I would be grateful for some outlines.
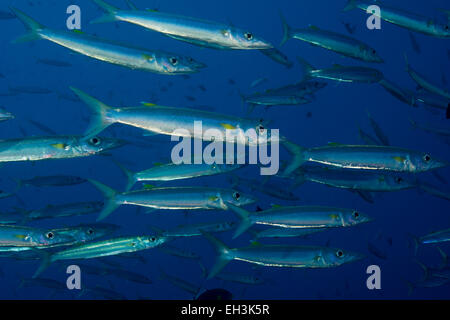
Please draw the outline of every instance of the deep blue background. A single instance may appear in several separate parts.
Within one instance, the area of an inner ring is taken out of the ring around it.
[[[60,134],[83,134],[89,112],[84,104],[57,98],[60,93],[69,94],[68,86],[75,86],[111,105],[135,105],[142,101],[157,102],[164,105],[181,106],[209,105],[219,112],[243,116],[244,111],[238,92],[251,92],[250,83],[261,76],[270,79],[263,86],[267,88],[293,83],[301,79],[301,69],[297,64],[291,69],[287,69],[255,51],[221,51],[196,47],[127,23],[88,24],[102,12],[95,4],[86,0],[59,1],[1,0],[0,9],[5,11],[12,4],[48,27],[65,29],[67,5],[78,4],[82,11],[82,31],[148,48],[183,53],[207,64],[208,68],[189,78],[166,76],[130,70],[73,54],[69,50],[45,41],[14,45],[9,42],[24,32],[24,26],[17,20],[0,20],[0,72],[6,76],[0,80],[0,92],[7,92],[9,86],[40,86],[55,92],[47,95],[22,95],[0,98],[0,104],[16,115],[16,119],[0,124],[1,139],[21,137],[23,129],[28,136],[45,134],[25,121],[30,118],[51,128]],[[158,266],[167,272],[208,288],[223,287],[233,292],[236,298],[260,299],[401,299],[405,298],[446,299],[450,297],[448,286],[430,289],[416,289],[410,297],[404,279],[415,281],[422,276],[421,270],[413,261],[413,251],[408,246],[408,233],[419,235],[450,226],[449,205],[446,201],[412,190],[377,195],[375,204],[368,204],[353,193],[307,182],[295,191],[301,200],[295,203],[357,208],[377,219],[373,223],[343,230],[325,232],[303,240],[299,239],[284,241],[288,243],[325,245],[329,240],[331,245],[368,254],[368,259],[334,269],[316,270],[261,268],[257,272],[270,283],[260,286],[246,286],[214,280],[204,281],[196,262],[181,260],[156,250],[142,252],[148,263],[143,264],[130,259],[116,257],[112,259],[137,272],[145,273],[155,281],[153,285],[141,285],[110,277],[83,277],[83,287],[112,287],[129,298],[145,297],[152,299],[187,299],[191,296],[159,278]],[[163,1],[133,0],[139,8],[158,8],[162,11],[226,22],[248,29],[278,45],[282,36],[279,9],[293,27],[305,27],[309,24],[344,33],[343,21],[357,25],[355,36],[375,48],[386,63],[378,66],[388,79],[413,90],[416,86],[405,71],[403,52],[407,53],[412,66],[439,84],[443,73],[449,79],[449,41],[415,34],[422,50],[420,55],[413,52],[407,30],[382,22],[382,30],[369,31],[365,26],[366,15],[359,10],[343,13],[344,1],[253,1],[235,1],[181,0]],[[320,146],[329,142],[360,143],[357,134],[358,124],[366,131],[371,131],[365,109],[379,122],[391,141],[392,145],[426,151],[449,161],[448,145],[436,137],[411,128],[409,117],[440,126],[448,126],[442,115],[435,115],[421,108],[413,108],[398,101],[377,85],[340,84],[329,83],[312,104],[296,107],[257,108],[254,115],[272,121],[272,128],[280,128],[281,134],[304,146]],[[7,164],[1,168],[1,189],[14,189],[12,178],[25,179],[38,175],[73,174],[96,179],[120,190],[124,188],[125,178],[107,156],[48,162]],[[120,235],[148,234],[150,225],[166,228],[180,224],[235,219],[231,212],[194,212],[188,213],[163,211],[147,214],[135,207],[122,206],[106,220],[122,226]],[[0,266],[2,272],[0,298],[47,298],[52,291],[45,288],[17,288],[21,279],[31,277],[38,265],[38,261],[20,261],[1,259]],[[52,204],[102,199],[102,195],[88,184],[73,187],[37,189],[32,187],[22,188],[19,195],[29,209]],[[148,148],[129,146],[112,152],[115,158],[134,170],[142,170],[170,158],[170,137],[148,138]],[[298,54],[319,68],[333,64],[360,65],[358,61],[291,39],[281,50],[293,61]],[[449,7],[445,0],[415,1],[397,0],[394,5],[431,17],[443,18],[435,8]],[[174,245],[202,254],[204,265],[211,268],[215,255],[205,239],[197,238],[178,240]],[[366,267],[371,264],[380,265],[382,273],[382,290],[369,291],[366,287]],[[40,222],[32,225],[61,226],[95,221],[96,215]],[[219,176],[181,182],[175,185],[228,185],[226,177]],[[422,247],[418,259],[432,265],[440,262],[437,250],[432,247]],[[117,125],[104,131],[105,135],[138,136],[141,131]],[[65,282],[66,274],[62,264],[50,267],[42,276]],[[70,62],[73,66],[69,68],[58,68],[36,63],[37,58],[59,59]],[[369,240],[388,253],[388,260],[377,259],[366,249]],[[218,235],[233,248],[248,244],[248,234],[232,242],[230,233]],[[252,272],[251,265],[232,261],[225,271]],[[259,205],[266,208],[272,203],[291,204],[256,193],[260,200]],[[1,211],[7,211],[21,204],[13,198],[0,201]],[[252,167],[240,172],[258,178],[258,168]],[[54,298],[70,298],[75,295],[67,291],[55,293]],[[124,0],[107,0],[113,4],[125,8]],[[186,101],[187,95],[196,97],[197,102]],[[442,175],[449,177],[449,169],[443,169]],[[206,86],[207,92],[201,92],[198,85]],[[392,247],[387,244],[387,238],[392,238]],[[449,251],[449,245],[441,245],[444,250]],[[307,112],[312,112],[311,118],[306,117]]]

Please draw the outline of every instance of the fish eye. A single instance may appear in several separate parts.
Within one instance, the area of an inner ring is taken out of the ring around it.
[[[153,242],[157,239],[155,237],[151,237],[149,240],[152,242]]]
[[[376,50],[374,49],[372,49],[372,53],[375,54],[376,54]]]
[[[429,162],[431,159],[430,155],[426,154],[423,156],[423,160],[426,162]]]
[[[259,126],[258,124],[257,130],[259,134],[264,134],[265,128],[264,126],[260,124]]]
[[[51,239],[55,238],[54,237],[54,233],[53,232],[49,232],[45,234],[46,238]]]
[[[400,183],[404,182],[402,181],[404,180],[400,177],[396,177],[395,180],[395,182]]]
[[[171,64],[175,66],[176,65],[178,64],[178,59],[174,57],[171,57],[169,60]]]
[[[234,192],[233,195],[233,197],[235,200],[239,200],[241,196],[239,193],[240,192]]]
[[[336,256],[340,258],[344,256],[344,254],[342,250],[337,250],[335,254],[336,254]]]
[[[360,215],[358,211],[354,211],[352,214],[354,218],[357,218],[355,219],[359,218]]]
[[[92,235],[94,232],[94,230],[92,229],[88,229],[87,232],[87,234]]]
[[[93,139],[92,137],[89,141],[92,145],[96,146],[100,144],[101,140],[99,138],[95,137]]]
[[[245,35],[244,36],[247,40],[251,41],[253,38],[253,37],[252,33],[248,32],[247,32],[243,34]]]

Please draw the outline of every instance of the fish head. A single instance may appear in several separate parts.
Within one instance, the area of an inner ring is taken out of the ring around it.
[[[122,146],[126,143],[118,139],[110,138],[106,138],[100,137],[94,136],[96,137],[83,138],[79,141],[80,147],[82,152],[88,154],[96,154]]]
[[[31,236],[34,242],[39,243],[40,246],[52,246],[60,244],[69,243],[73,243],[75,240],[73,236],[64,232],[60,232],[55,230],[48,230],[44,231],[40,231],[34,232]]]
[[[7,111],[2,108],[0,108],[0,121],[5,120],[14,119],[14,115],[11,113]]]
[[[409,157],[409,159],[406,159],[409,165],[410,171],[417,172],[422,172],[434,169],[445,167],[449,165],[450,164],[442,160],[435,158],[428,153],[417,153]]]
[[[362,46],[361,49],[363,58],[365,61],[379,63],[383,63],[384,61],[378,54],[376,50],[367,46]]]
[[[156,57],[157,63],[163,71],[163,73],[174,74],[189,74],[199,72],[201,69],[206,67],[206,64],[197,61],[190,57],[186,56],[182,56],[174,54],[163,54],[158,57]]]
[[[253,197],[249,195],[247,195],[235,190],[226,190],[221,192],[221,196],[222,200],[226,208],[226,203],[230,203],[236,206],[243,206],[254,203],[256,202],[256,198]]]
[[[167,237],[161,236],[152,235],[148,236],[142,237],[139,239],[142,241],[140,241],[144,249],[145,248],[150,248],[159,246],[163,244],[169,240],[169,238]]]
[[[222,36],[228,38],[228,40],[232,42],[234,47],[242,49],[269,49],[273,48],[273,45],[267,41],[261,38],[256,36],[250,31],[245,31],[237,29],[231,29],[222,31]]]
[[[347,210],[343,212],[343,219],[346,226],[351,226],[355,225],[372,221],[372,218],[371,218],[367,215],[357,210]]]
[[[341,249],[326,248],[322,252],[322,259],[325,267],[333,267],[352,262],[359,260],[364,258],[364,255],[358,253],[346,251]]]

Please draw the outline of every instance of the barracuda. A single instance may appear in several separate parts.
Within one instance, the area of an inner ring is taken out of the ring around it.
[[[253,213],[247,211],[232,204],[227,204],[232,211],[242,220],[237,228],[233,237],[236,238],[243,233],[249,228],[254,225],[263,225],[286,228],[324,228],[347,227],[371,221],[369,217],[361,213],[356,210],[317,206],[303,206],[275,207],[271,209]]]
[[[0,248],[5,249],[5,247],[48,247],[64,243],[68,243],[72,241],[73,237],[69,235],[55,231],[29,227],[5,225],[0,225]]]
[[[194,131],[194,125],[196,121],[201,121],[202,131],[213,130],[220,132],[222,138],[218,137],[214,142],[227,142],[234,143],[241,141],[242,144],[253,145],[260,145],[265,143],[272,142],[269,132],[259,120],[254,120],[246,119],[204,111],[185,108],[179,108],[156,105],[146,105],[139,107],[117,108],[110,107],[100,101],[76,88],[71,88],[80,98],[84,102],[88,105],[93,114],[91,123],[86,133],[89,136],[95,135],[114,123],[121,123],[153,132],[158,134],[171,135],[193,138],[206,139],[204,135],[198,136],[198,133]],[[228,138],[227,130],[237,131],[237,138]],[[244,133],[250,130],[256,133],[254,137],[246,137]]]
[[[158,188],[121,193],[119,193],[97,181],[93,180],[88,180],[103,193],[106,198],[105,206],[97,220],[101,220],[105,218],[116,209],[119,205],[132,205],[146,207],[155,209],[174,210],[194,210],[199,209],[210,210],[214,209],[223,210],[228,210],[227,204],[232,203],[239,206],[250,204],[255,202],[254,198],[240,193],[231,189],[212,188],[204,187],[180,187]]]
[[[346,263],[352,262],[364,258],[361,254],[344,251],[340,249],[335,249],[327,247],[305,246],[264,245],[258,245],[241,248],[229,248],[223,243],[208,233],[202,233],[213,246],[218,255],[216,263],[210,271],[207,278],[210,279],[214,277],[232,260],[238,260],[258,265],[274,267],[311,268],[325,268],[336,267]]]
[[[387,6],[383,4],[379,16],[383,20],[404,28],[424,34],[440,38],[450,38],[450,33],[449,26],[447,25],[437,23],[432,19]],[[358,8],[366,12],[368,7],[375,3],[368,3],[363,1],[349,0],[343,11],[347,11]]]
[[[215,175],[232,171],[242,167],[244,165],[234,164],[215,164],[217,163],[209,164],[204,163],[202,164],[176,164],[172,163],[157,165],[149,169],[135,173],[132,172],[119,163],[116,163],[122,170],[126,176],[128,181],[126,191],[130,190],[136,182],[145,181],[172,181],[193,178],[198,177]]]
[[[124,143],[116,139],[94,137],[90,138],[79,136],[56,136],[52,137],[33,137],[0,141],[0,162],[33,161],[52,159],[64,159],[91,156],[120,146]]]
[[[221,49],[268,49],[273,47],[271,44],[247,31],[223,24],[194,18],[171,14],[151,10],[144,11],[135,9],[131,10],[121,10],[112,6],[101,0],[92,0],[107,12],[104,16],[92,21],[92,23],[97,23],[119,21],[123,21],[141,26],[141,27],[162,33],[172,38],[200,46]]]
[[[354,66],[348,66],[334,65],[332,68],[318,69],[315,68],[305,60],[297,56],[298,61],[302,64],[305,70],[305,79],[314,78],[332,80],[340,82],[359,83],[376,83],[383,79],[383,73],[373,68]]]
[[[71,50],[98,60],[134,69],[142,70],[155,73],[171,75],[195,73],[205,66],[204,64],[197,62],[190,57],[186,57],[170,53],[159,51],[149,51],[145,49],[138,48],[80,33],[55,30],[50,29],[38,23],[17,9],[10,8],[29,30],[29,33],[17,39],[16,42],[22,42],[40,39],[44,39],[65,47]]]

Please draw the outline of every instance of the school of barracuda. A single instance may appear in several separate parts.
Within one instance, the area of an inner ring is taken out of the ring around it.
[[[28,186],[40,188],[92,184],[104,197],[103,202],[76,202],[33,209],[18,209],[0,214],[0,258],[39,260],[39,265],[31,278],[23,280],[22,285],[33,285],[61,289],[58,283],[43,277],[50,264],[73,259],[85,272],[95,275],[112,275],[140,283],[153,283],[146,276],[111,265],[84,265],[77,261],[120,255],[125,258],[137,258],[132,254],[144,250],[161,250],[172,255],[198,261],[205,279],[215,278],[254,286],[265,281],[255,274],[235,274],[221,270],[234,260],[271,268],[332,268],[364,259],[365,255],[348,248],[302,245],[302,238],[332,229],[345,233],[347,228],[361,228],[377,219],[354,208],[325,207],[318,203],[299,206],[279,206],[275,204],[269,209],[252,212],[244,206],[258,203],[258,198],[249,191],[258,191],[271,197],[289,201],[299,200],[294,189],[308,181],[348,190],[372,204],[376,193],[416,188],[435,196],[450,200],[450,195],[422,179],[421,173],[429,171],[441,178],[439,169],[448,166],[450,159],[442,159],[424,150],[411,150],[391,145],[378,122],[367,113],[374,135],[358,129],[363,145],[332,143],[323,146],[303,147],[296,142],[296,137],[279,136],[279,142],[290,155],[276,176],[262,181],[241,177],[236,173],[244,165],[232,164],[189,164],[159,163],[143,171],[133,172],[127,165],[114,161],[116,167],[126,178],[126,186],[120,192],[96,180],[68,175],[40,176],[16,181],[18,187],[10,192],[0,192],[0,199],[15,196],[21,188]],[[27,137],[0,141],[0,161],[3,170],[12,162],[79,158],[105,154],[130,142],[125,135],[119,139],[101,136],[110,125],[142,128],[143,136],[170,135],[178,128],[187,128],[187,136],[193,136],[194,121],[201,121],[204,129],[214,129],[222,133],[229,129],[256,129],[258,134],[268,130],[267,124],[249,117],[261,106],[301,105],[311,102],[330,82],[379,84],[397,99],[414,106],[424,105],[450,117],[450,92],[421,75],[406,59],[406,71],[422,90],[417,92],[410,91],[386,79],[376,66],[383,63],[383,59],[375,49],[354,37],[315,27],[293,26],[280,14],[284,33],[280,46],[289,41],[306,42],[317,47],[373,66],[313,65],[301,57],[294,58],[304,70],[304,78],[297,83],[250,94],[241,93],[242,102],[249,106],[244,117],[198,109],[143,103],[138,106],[109,105],[91,88],[71,88],[80,106],[90,113],[89,124],[83,135],[58,135],[37,123],[49,135]],[[127,0],[128,9],[118,8],[102,0],[93,0],[105,13],[91,23],[119,22],[136,25],[136,34],[142,29],[160,33],[173,39],[205,48],[225,50],[257,50],[274,61],[288,68],[295,64],[275,46],[256,33],[227,24],[153,10],[143,10]],[[182,75],[201,72],[207,65],[189,56],[145,47],[141,48],[75,31],[54,29],[17,8],[11,8],[11,17],[4,13],[4,19],[18,18],[28,31],[11,45],[39,39],[48,41],[90,58],[134,70],[141,70],[162,75]],[[97,221],[103,220],[124,205],[142,207],[150,214],[156,211],[227,210],[235,220],[182,225],[166,231],[152,225],[147,234],[114,236],[119,226],[101,222],[56,228],[30,227],[29,222],[98,213]],[[384,7],[380,19],[409,30],[411,35],[415,32],[438,38],[450,38],[448,25],[395,8]],[[170,244],[177,239],[187,242],[189,237],[201,237],[213,247],[217,256],[215,263],[207,270],[198,254],[180,249]],[[446,253],[439,249],[444,261],[443,266],[432,268],[419,263],[426,273],[418,283],[408,283],[409,288],[438,286],[450,282]],[[177,186],[171,182],[215,175],[228,175],[230,187],[203,186]],[[415,252],[422,246],[450,241],[450,230],[448,225],[433,233],[413,237]],[[232,248],[213,234],[232,231],[232,239],[247,233],[254,239],[248,247]],[[201,290],[200,286],[161,271],[162,278],[194,296]],[[410,119],[413,128],[445,138],[450,137],[450,130]],[[96,288],[90,293],[109,299],[122,299],[121,295],[108,289]],[[360,9],[365,12],[371,1],[350,0],[344,10]],[[0,121],[22,121],[9,110],[0,107]],[[38,88],[30,87],[9,88],[11,95],[20,92],[43,94]],[[49,59],[41,59],[37,62],[67,68],[65,63]],[[283,245],[282,238],[299,238],[299,245]],[[268,238],[280,239],[280,244],[259,243]],[[268,79],[254,80],[253,88]],[[248,139],[245,145],[255,145],[258,141]],[[265,143],[274,143],[273,137],[267,136]],[[274,183],[277,179],[283,181],[282,186]],[[242,192],[243,186],[249,193]]]

